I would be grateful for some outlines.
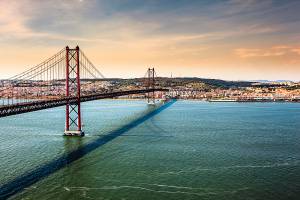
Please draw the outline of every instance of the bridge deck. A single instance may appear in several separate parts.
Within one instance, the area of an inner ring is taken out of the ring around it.
[[[0,107],[0,118],[3,117],[14,115],[41,110],[57,107],[65,105],[69,102],[71,104],[76,102],[77,98],[78,97],[72,97],[70,98],[64,98],[52,100],[43,100],[26,103],[21,103],[10,105]],[[121,91],[108,93],[103,93],[88,95],[81,96],[81,102],[93,101],[94,100],[109,98],[128,95],[137,94],[147,93],[155,91],[168,91],[168,89],[158,88],[154,89],[150,89],[134,90]]]

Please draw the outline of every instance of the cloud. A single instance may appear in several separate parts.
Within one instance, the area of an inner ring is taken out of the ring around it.
[[[165,35],[171,39],[176,38],[179,40],[187,40],[220,39],[237,35],[262,34],[270,33],[279,30],[276,26],[253,21],[239,24],[228,15],[227,10],[254,10],[265,5],[253,0],[232,0],[227,3],[222,2],[218,3],[211,3],[211,1],[191,1],[190,3],[180,0],[174,4],[173,1],[146,1],[142,3],[135,0],[121,1],[117,0],[113,3],[101,0],[80,1],[76,0],[61,1],[57,0],[46,1],[28,0],[3,0],[1,7],[6,9],[10,12],[4,12],[0,17],[1,23],[3,20],[7,27],[1,26],[2,40],[5,40],[5,34],[10,36],[7,38],[34,38],[55,39],[59,40],[72,38],[81,41],[89,41],[94,42],[100,40],[116,40],[121,39],[124,35],[128,36],[127,32],[134,33],[133,37],[137,36],[150,37],[160,37]]]
[[[292,48],[291,51],[296,53],[300,55],[300,48]]]
[[[239,57],[242,58],[246,58],[265,57],[276,57],[288,55],[295,53],[300,55],[300,48],[291,46],[283,45],[276,45],[278,46],[273,46],[269,48],[265,48],[261,49],[257,48],[239,48],[234,50],[235,54]]]
[[[19,13],[21,12],[17,12],[21,9],[21,5],[16,2],[12,1],[11,2],[5,1],[0,1],[0,8],[2,8],[0,14],[0,34],[2,39],[3,39],[7,37],[16,37],[21,36],[23,37],[35,35],[35,33],[33,32],[24,25],[24,22],[29,18]]]
[[[300,53],[300,48],[295,42],[300,30],[300,17],[299,13],[300,3],[296,1],[252,0],[223,0],[218,1],[206,0],[143,0],[52,0],[48,1],[34,0],[0,0],[0,41],[1,47],[5,48],[7,54],[15,55],[15,49],[23,49],[28,47],[36,52],[48,52],[66,45],[78,45],[87,50],[96,62],[112,66],[141,66],[150,63],[172,66],[178,66],[195,67],[194,72],[201,71],[201,66],[218,67],[218,74],[223,72],[221,68],[235,65],[253,67],[259,66],[258,61],[263,62],[260,66],[282,66],[284,58],[291,56],[295,61]],[[6,56],[1,55],[1,62],[14,62]],[[22,56],[31,57],[24,52]],[[250,65],[255,62],[255,66]]]

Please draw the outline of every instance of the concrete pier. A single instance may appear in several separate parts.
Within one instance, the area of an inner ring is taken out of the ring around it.
[[[81,136],[81,137],[85,135],[83,131],[65,131],[64,134],[64,136]]]

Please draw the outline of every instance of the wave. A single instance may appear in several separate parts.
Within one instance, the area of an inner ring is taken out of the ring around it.
[[[245,168],[273,168],[280,167],[293,166],[297,166],[299,165],[299,161],[295,161],[297,162],[290,163],[286,162],[282,163],[277,163],[265,165],[242,165],[226,166],[207,168],[199,168],[183,170],[176,171],[172,171],[160,173],[158,174],[175,174],[177,175],[183,173],[191,173],[201,171],[213,171],[230,169]]]
[[[113,190],[128,189],[132,189],[143,190],[156,193],[160,193],[177,194],[183,194],[200,196],[215,195],[217,195],[217,193],[213,192],[200,193],[192,192],[180,191],[160,190],[156,190],[149,188],[138,186],[122,185],[120,186],[112,186],[94,187],[65,187],[63,188],[67,191],[82,190],[88,191],[89,190]]]

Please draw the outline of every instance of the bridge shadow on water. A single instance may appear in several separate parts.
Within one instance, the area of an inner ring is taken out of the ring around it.
[[[107,134],[102,136],[79,148],[69,153],[65,154],[60,157],[37,168],[16,178],[11,181],[0,186],[0,199],[7,199],[35,183],[57,171],[67,166],[73,162],[81,158],[87,154],[102,146],[116,138],[122,135],[131,129],[136,127],[144,122],[149,119],[158,114],[176,102],[176,100],[172,100],[168,102],[157,108],[156,108],[125,125]]]

